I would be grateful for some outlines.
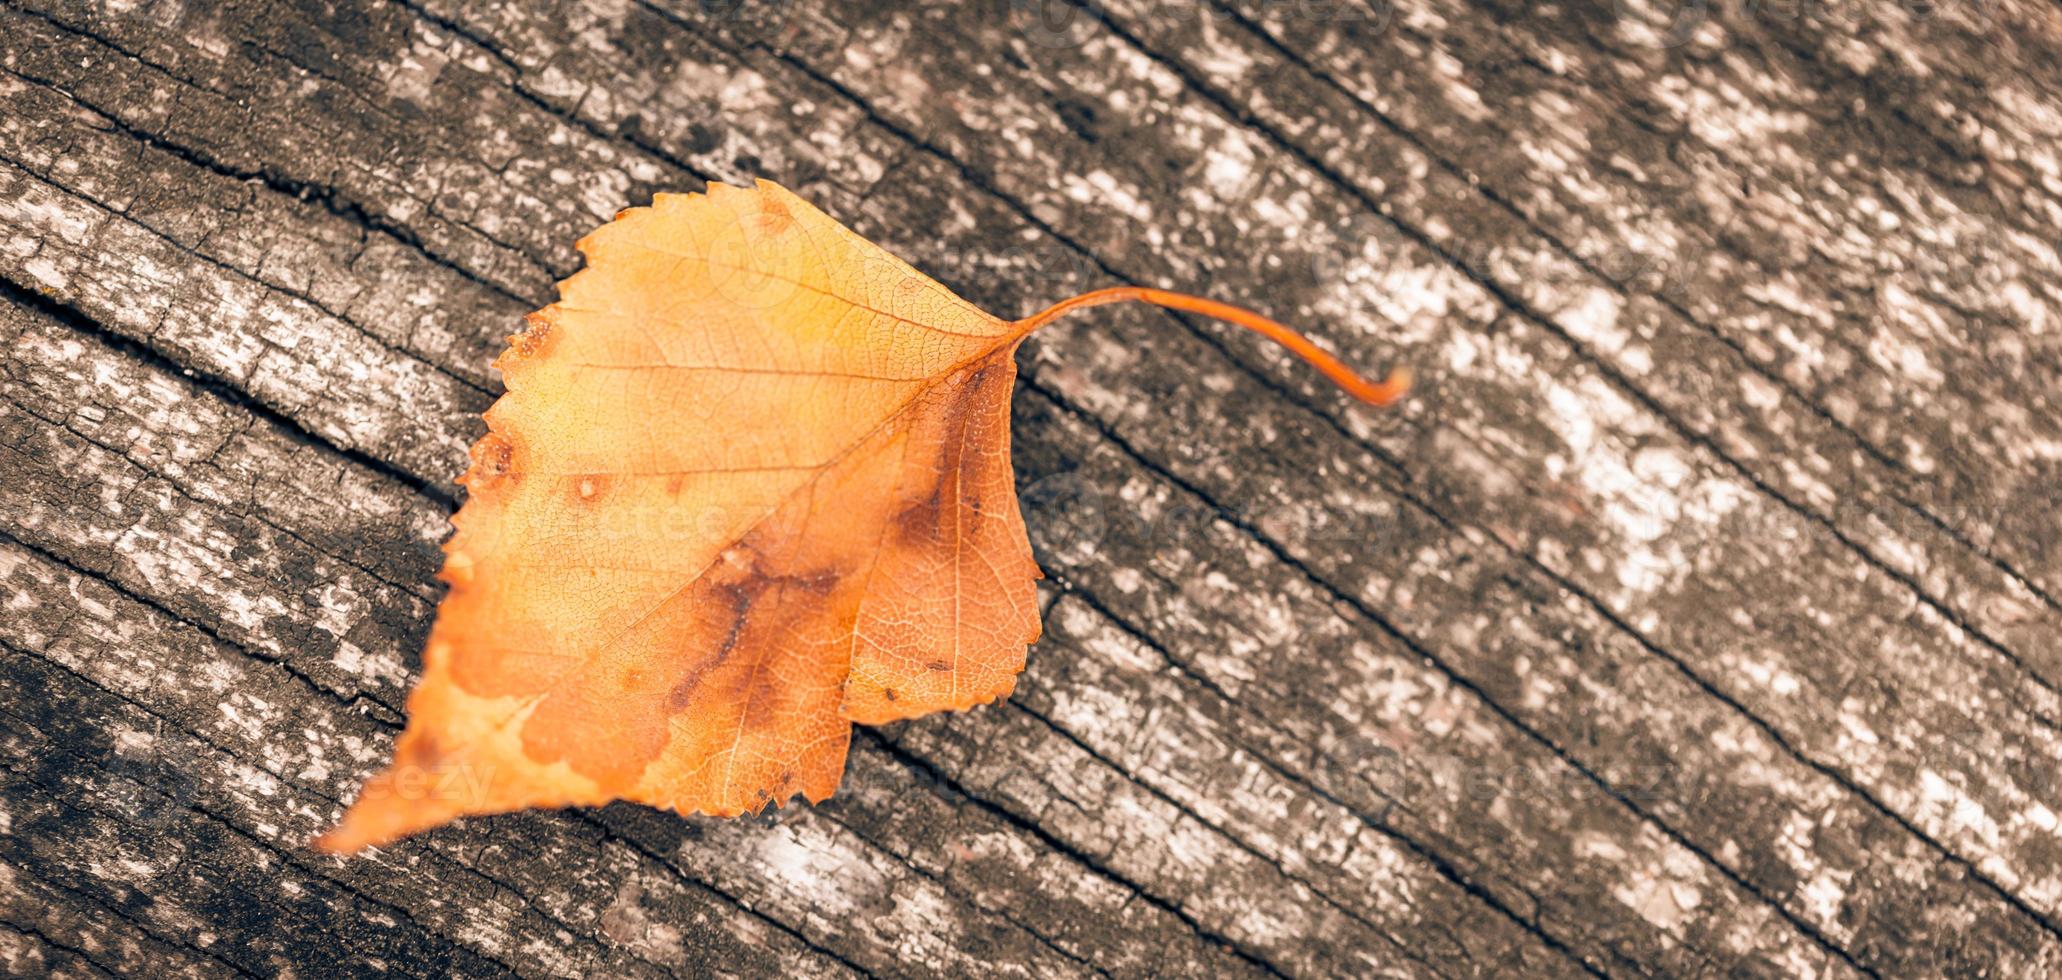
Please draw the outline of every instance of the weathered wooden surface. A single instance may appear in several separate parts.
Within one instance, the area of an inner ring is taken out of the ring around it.
[[[909,3],[0,1],[0,598],[0,964],[13,974],[893,974],[2035,976],[2062,971],[2062,855],[2055,788],[2062,727],[2062,7],[2046,0],[1540,5],[1513,2]],[[321,859],[304,848],[387,750],[436,595],[430,575],[502,337],[576,265],[575,238],[653,191],[772,176],[998,314],[1123,280],[1208,292],[1297,322],[1358,364],[1415,363],[1423,388],[1400,412],[1362,412],[1259,341],[1164,313],[1117,309],[1056,327],[1027,346],[1016,423],[1021,488],[1047,582],[1047,635],[1009,703],[861,734],[834,801],[727,824],[628,807],[470,821],[361,860]]]

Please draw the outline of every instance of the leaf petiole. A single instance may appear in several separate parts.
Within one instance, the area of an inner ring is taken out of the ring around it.
[[[1021,338],[1058,317],[1075,310],[1121,302],[1135,301],[1207,316],[1242,326],[1278,343],[1315,368],[1347,393],[1374,406],[1387,406],[1401,399],[1410,388],[1412,376],[1408,367],[1397,366],[1382,382],[1372,382],[1291,328],[1249,310],[1204,298],[1145,287],[1110,287],[1073,297],[1013,323],[1015,336]]]

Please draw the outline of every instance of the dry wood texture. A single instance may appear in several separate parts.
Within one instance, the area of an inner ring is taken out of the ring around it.
[[[1532,3],[1419,0],[818,3],[0,0],[0,967],[16,974],[1024,975],[2037,976],[2062,971],[2062,513],[2062,7],[2051,0]],[[468,821],[363,860],[320,858],[304,846],[389,751],[436,595],[432,574],[502,339],[576,267],[575,239],[653,192],[772,176],[989,310],[1012,316],[1101,284],[1171,285],[1267,310],[1362,365],[1413,362],[1421,388],[1399,411],[1361,410],[1259,340],[1166,312],[1118,308],[1053,327],[1026,345],[1015,413],[1018,476],[1041,564],[1046,635],[1008,703],[862,733],[834,801],[729,823],[625,807]]]

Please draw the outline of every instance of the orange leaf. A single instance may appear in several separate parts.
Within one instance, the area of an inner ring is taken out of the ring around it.
[[[1146,301],[1235,321],[1283,343],[1358,396],[1380,405],[1401,396],[1408,379],[1370,384],[1284,326],[1223,304],[1142,288],[1104,289],[1012,323],[979,310],[777,185],[762,181],[754,190],[712,184],[706,195],[660,195],[650,208],[629,210],[579,243],[589,262],[496,361],[508,392],[488,411],[440,578],[448,583],[391,767],[370,779],[339,825],[315,843],[327,852],[350,853],[467,815],[628,800],[689,812],[734,815],[792,798],[826,799],[840,783],[851,727],[968,708],[1009,694],[1038,630],[1034,565],[1014,491],[1008,424],[1016,348],[1032,329],[1073,308],[1123,300]]]

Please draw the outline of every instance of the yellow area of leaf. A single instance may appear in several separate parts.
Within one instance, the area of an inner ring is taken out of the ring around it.
[[[1371,385],[1282,325],[1211,301],[1129,286],[1085,295],[1016,323],[987,315],[774,183],[750,189],[713,184],[705,195],[660,195],[650,208],[628,210],[578,244],[588,261],[497,361],[508,391],[487,413],[489,432],[475,446],[441,579],[448,583],[391,767],[370,779],[339,825],[315,843],[328,852],[351,853],[466,815],[630,800],[687,813],[735,815],[800,795],[820,802],[838,786],[852,727],[971,707],[1008,694],[1038,633],[1034,565],[1012,483],[1009,420],[1016,348],[1028,331],[1071,308],[1139,299],[1233,320],[1285,344],[1362,398],[1382,404],[1402,394],[1405,378]]]

